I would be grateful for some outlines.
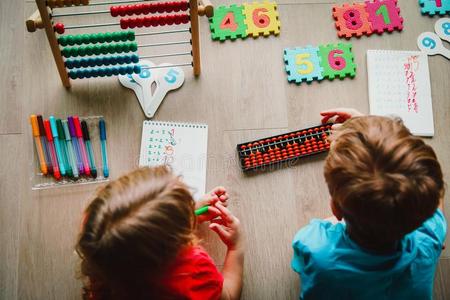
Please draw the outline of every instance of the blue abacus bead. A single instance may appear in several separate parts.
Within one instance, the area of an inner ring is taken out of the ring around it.
[[[71,61],[70,59],[71,68],[79,68],[81,64],[80,65],[80,60],[78,59],[72,59]]]
[[[113,67],[111,68],[114,75],[119,75],[120,71],[119,73],[119,67]]]
[[[129,64],[131,63],[131,56],[127,55],[123,57],[124,61],[124,63]]]
[[[134,65],[133,69],[134,71],[134,73],[139,74],[141,73],[141,66],[139,65]]]
[[[90,69],[91,76],[94,77],[98,77],[98,69],[96,68],[92,68],[94,69]]]
[[[83,70],[83,74],[85,78],[89,78],[92,77],[92,73],[90,69],[85,69],[87,70]]]
[[[129,74],[133,74],[134,70],[134,69],[132,65],[128,65],[127,67],[126,65],[126,73]]]
[[[119,68],[119,73],[122,75],[126,75],[127,73],[126,67],[125,66],[121,66],[117,68]]]
[[[116,58],[115,63],[116,64],[123,64],[124,62],[124,57],[119,55],[114,57]]]
[[[113,74],[113,72],[111,68],[105,68],[105,75],[108,76],[112,76]]]
[[[77,73],[77,78],[81,79],[85,78],[85,72],[82,71],[84,70],[77,70],[76,73],[77,71],[76,75]]]
[[[73,62],[70,60],[66,60],[65,63],[66,68],[71,69],[73,68]]]
[[[131,62],[136,63],[140,62],[139,61],[139,56],[135,54],[134,53],[131,57]]]
[[[77,60],[77,67],[87,67],[88,65],[88,60],[84,58],[80,58],[82,59]]]
[[[95,58],[96,66],[101,66],[105,64],[106,57],[97,57]]]
[[[74,80],[75,79],[77,79],[78,78],[76,72],[77,72],[75,69],[74,71],[70,71],[69,73],[69,77]]]

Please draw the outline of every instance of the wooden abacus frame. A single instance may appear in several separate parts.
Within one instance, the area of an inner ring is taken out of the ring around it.
[[[45,29],[45,30],[54,59],[62,82],[66,88],[70,88],[71,86],[70,80],[54,29],[52,19],[52,9],[55,7],[65,7],[75,5],[88,5],[90,0],[35,0],[38,9],[26,20],[26,27],[29,32],[34,32],[38,29]],[[201,72],[200,51],[199,26],[198,16],[203,16],[212,17],[214,13],[214,8],[209,0],[189,0],[190,27],[192,50],[192,64],[194,75],[199,76]],[[203,4],[199,6],[199,1]],[[134,3],[137,1],[129,1]]]

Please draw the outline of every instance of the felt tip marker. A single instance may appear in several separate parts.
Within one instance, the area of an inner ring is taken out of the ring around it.
[[[47,143],[46,134],[43,119],[41,115],[37,115],[37,119],[41,144],[44,150],[44,155],[48,173],[51,174],[53,173],[53,168],[51,160],[51,158]]]
[[[79,144],[82,160],[83,161],[84,173],[87,175],[91,175],[89,163],[86,150],[85,144],[83,140],[83,137],[80,122],[78,116],[73,116],[74,125],[75,127],[75,131],[78,141],[78,146]]]
[[[105,178],[109,177],[108,159],[106,143],[106,129],[105,122],[102,118],[99,121],[99,127],[101,146],[102,161],[102,165],[103,173]]]
[[[46,164],[44,150],[41,142],[39,130],[39,127],[36,115],[31,115],[30,117],[30,121],[32,129],[32,133],[34,138],[36,149],[38,155],[40,166],[41,171],[45,176],[48,172],[47,166]]]
[[[81,123],[83,138],[85,142],[86,147],[88,156],[91,175],[95,178],[97,177],[97,173],[95,164],[95,160],[94,156],[90,139],[90,137],[86,121],[83,120]]]
[[[65,143],[68,156],[69,164],[70,162],[73,172],[73,176],[78,179],[79,175],[79,174],[75,152],[73,146],[69,129],[68,122],[67,120],[62,120],[62,125],[64,132],[66,143]]]
[[[66,171],[60,143],[58,136],[58,135],[55,118],[51,115],[49,119],[50,123],[51,132],[53,136],[53,141],[56,149],[56,153],[58,158],[60,172],[62,176],[66,175]]]
[[[207,206],[204,206],[196,210],[195,209],[195,214],[196,216],[201,215],[207,212],[208,212],[209,205],[205,205]]]
[[[48,120],[44,120],[44,126],[48,143],[48,146],[51,159],[53,167],[53,173],[54,177],[58,180],[61,179],[61,175],[58,164],[58,160],[53,142],[53,138],[50,126],[50,122]]]
[[[67,172],[68,176],[72,177],[74,176],[72,168],[72,164],[71,164],[69,155],[67,147],[65,133],[62,124],[61,119],[56,119],[56,126],[57,128],[59,141],[61,146],[61,150],[65,167]]]
[[[74,122],[73,117],[69,116],[67,122],[68,122],[69,130],[70,135],[73,147],[75,151],[77,167],[78,167],[79,174],[83,174],[84,172],[83,160],[82,157],[81,150],[76,134],[75,126]]]

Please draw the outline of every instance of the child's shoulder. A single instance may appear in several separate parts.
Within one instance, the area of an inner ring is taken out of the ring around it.
[[[318,219],[312,219],[309,224],[300,229],[296,234],[294,238],[293,243],[294,248],[297,246],[307,246],[311,250],[317,250],[323,247],[328,247],[332,244],[338,242],[341,237],[345,234],[345,223],[338,223],[334,224],[330,221]]]

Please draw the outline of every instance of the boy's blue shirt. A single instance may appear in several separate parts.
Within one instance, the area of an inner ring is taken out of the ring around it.
[[[333,224],[328,221],[314,219],[296,234],[293,241],[294,254],[291,266],[300,275],[302,291],[299,299],[356,299],[360,300],[371,299],[377,300],[392,299],[398,300],[407,299],[432,299],[432,291],[434,275],[439,256],[442,250],[447,228],[447,224],[442,212],[438,209],[434,215],[426,221],[416,230],[403,238],[400,250],[390,255],[377,255],[364,250],[351,240],[346,232],[344,223]]]

